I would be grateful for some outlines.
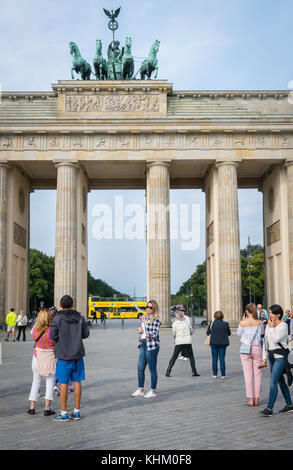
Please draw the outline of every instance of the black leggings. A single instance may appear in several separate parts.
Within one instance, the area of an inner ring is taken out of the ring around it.
[[[169,363],[168,370],[170,372],[176,361],[180,352],[184,349],[185,349],[190,360],[190,364],[191,366],[192,372],[196,372],[195,361],[192,346],[191,344],[183,344],[181,345],[176,345],[174,349],[173,355]]]
[[[21,332],[23,333],[23,341],[26,341],[26,325],[22,326],[18,326],[18,333],[17,340],[20,340]]]

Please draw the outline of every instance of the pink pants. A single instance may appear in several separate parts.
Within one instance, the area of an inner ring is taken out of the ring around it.
[[[251,349],[251,354],[240,354],[241,361],[244,375],[246,391],[246,396],[249,398],[260,398],[262,385],[261,383],[262,377],[262,369],[258,369],[258,367],[262,362],[262,349],[261,345],[253,345]]]

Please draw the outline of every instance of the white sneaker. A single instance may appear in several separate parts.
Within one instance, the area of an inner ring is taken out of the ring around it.
[[[185,361],[188,361],[190,359],[186,357],[183,357],[184,362]]]
[[[227,376],[222,376],[221,378],[223,379],[227,379],[229,377]]]
[[[215,379],[217,379],[217,376],[215,375],[211,376]]]
[[[137,389],[134,393],[131,394],[132,397],[144,397],[144,393],[141,389]]]
[[[179,358],[177,359],[183,360],[185,358],[183,356],[179,356]]]
[[[150,398],[157,397],[157,393],[151,390],[145,394],[144,395],[145,398]]]

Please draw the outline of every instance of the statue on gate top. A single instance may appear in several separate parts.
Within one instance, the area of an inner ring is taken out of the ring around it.
[[[132,41],[130,37],[126,37],[125,45],[120,49],[120,42],[115,39],[115,33],[119,26],[117,19],[121,10],[121,6],[118,9],[109,11],[104,8],[104,12],[109,19],[108,26],[113,35],[112,40],[107,49],[107,60],[103,57],[102,50],[102,40],[96,40],[96,53],[93,62],[95,73],[92,72],[90,64],[82,57],[76,44],[72,42],[70,44],[70,52],[74,57],[71,72],[72,79],[74,79],[74,71],[81,75],[81,80],[90,80],[90,75],[95,75],[96,80],[127,80],[136,79],[136,75],[140,72],[140,80],[151,79],[154,71],[155,73],[154,78],[157,78],[158,72],[158,61],[156,56],[159,49],[160,41],[156,40],[151,47],[148,57],[144,59],[135,75],[134,74],[134,58],[131,51]]]

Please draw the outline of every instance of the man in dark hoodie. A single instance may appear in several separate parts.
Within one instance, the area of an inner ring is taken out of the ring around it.
[[[55,355],[58,360],[56,368],[56,377],[61,387],[60,394],[61,412],[52,418],[55,421],[68,421],[71,419],[80,420],[80,403],[82,390],[81,381],[85,379],[84,359],[85,351],[82,339],[89,337],[89,330],[85,319],[80,313],[73,309],[73,301],[72,297],[68,295],[64,295],[60,301],[60,309],[57,315],[53,319],[50,331],[50,337],[55,343]],[[70,380],[74,383],[75,408],[69,417],[67,410],[68,384]]]

